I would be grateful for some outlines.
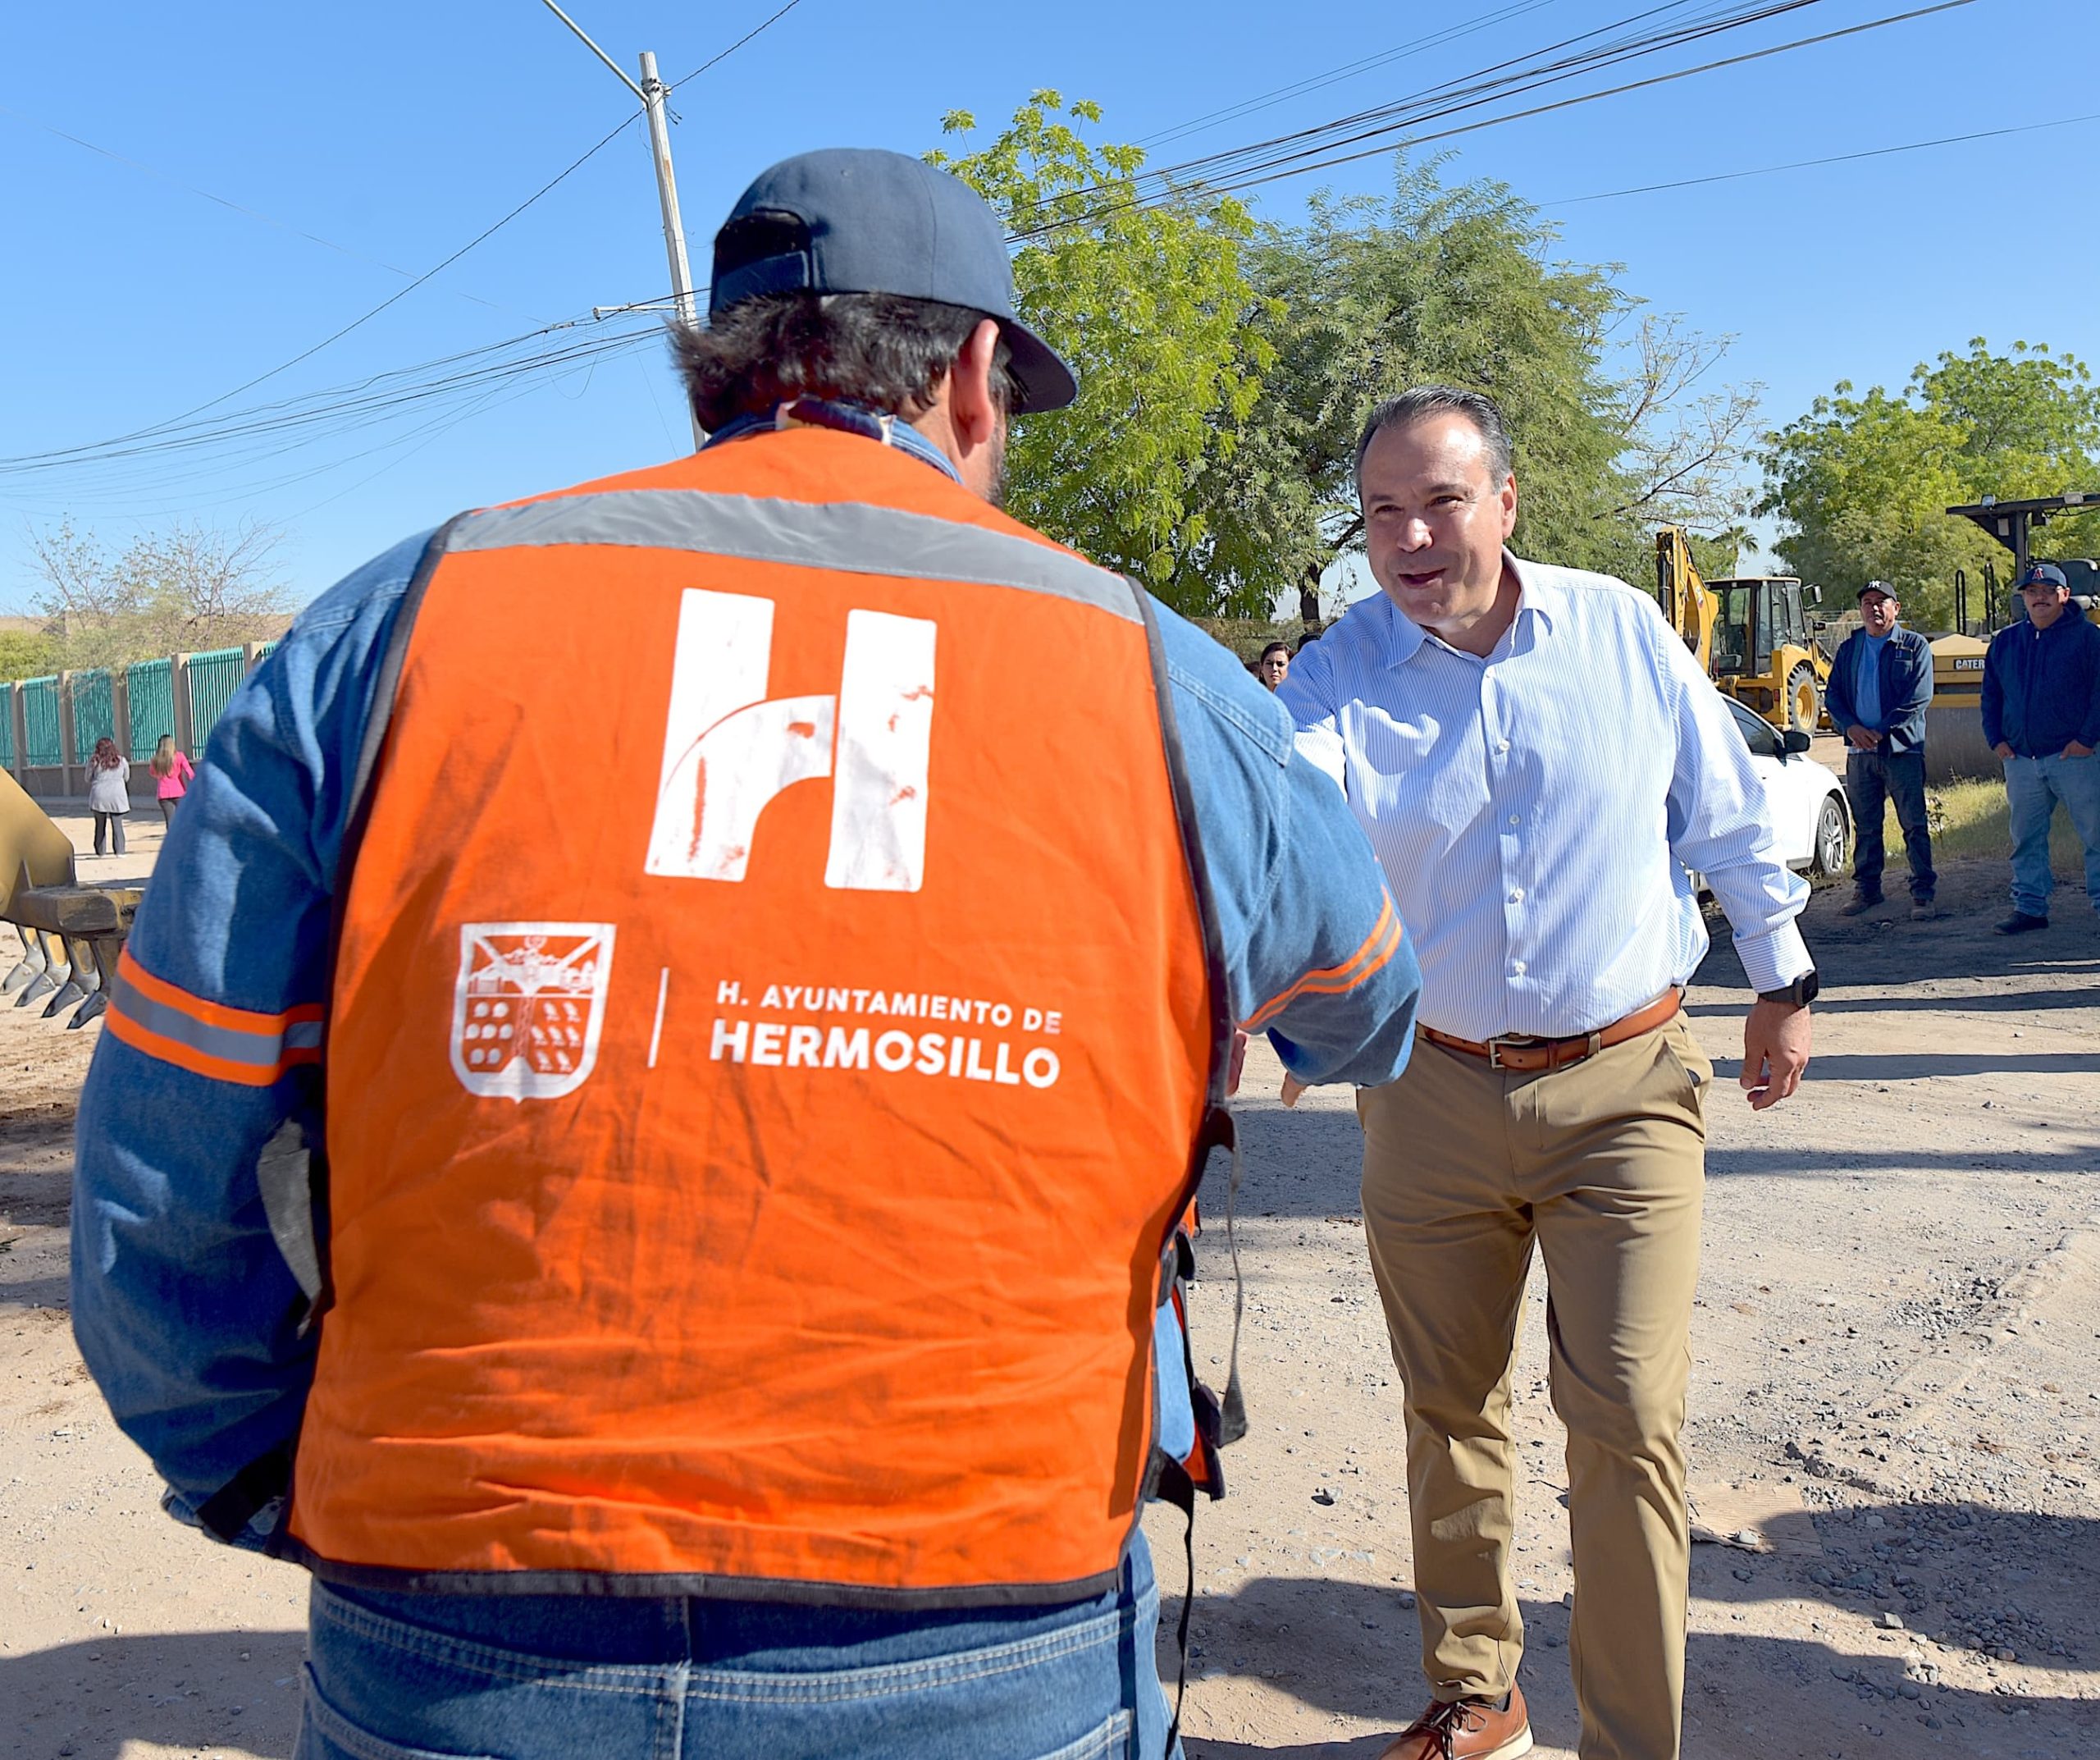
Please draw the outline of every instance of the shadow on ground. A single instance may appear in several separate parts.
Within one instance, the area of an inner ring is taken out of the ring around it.
[[[0,1657],[0,1707],[9,1707],[16,1744],[7,1751],[34,1760],[117,1760],[130,1743],[145,1743],[197,1753],[234,1747],[265,1756],[290,1754],[296,1730],[305,1639],[303,1630],[103,1637],[25,1655]]]
[[[1914,922],[1893,903],[1888,912],[1847,919],[1838,913],[1851,893],[1848,885],[1821,889],[1810,899],[1800,924],[1825,986],[1880,985],[1892,990],[1896,1007],[1931,1006],[1901,993],[1901,987],[1933,980],[2029,978],[2038,990],[2062,980],[2091,980],[2100,972],[2100,927],[2082,894],[2082,881],[2060,889],[2052,903],[2051,927],[2044,932],[2014,937],[1997,935],[1992,926],[2008,909],[2006,864],[1995,862],[1948,862],[1942,873],[1939,894],[1942,917]],[[1694,983],[1741,990],[1746,984],[1724,916],[1710,908],[1705,921],[1714,945],[1693,979]],[[1974,1007],[1975,1002],[1942,1002],[1941,1005]]]
[[[1687,1753],[1822,1759],[1849,1751],[1947,1753],[2064,1760],[2100,1752],[2100,1621],[2080,1585],[2100,1564],[2100,1522],[1959,1505],[1920,1503],[1856,1509],[1844,1517],[1788,1515],[1765,1525],[1764,1554],[1704,1546],[1695,1548],[1691,1584],[1702,1616],[1780,1599],[1867,1616],[1893,1612],[1906,1629],[1865,1636],[1849,1620],[1833,1639],[1695,1632],[1687,1647]],[[1258,1678],[1318,1711],[1402,1727],[1427,1698],[1418,1666],[1417,1616],[1401,1602],[1402,1587],[1265,1576],[1198,1601],[1194,1625],[1193,1694],[1218,1675]],[[1526,1600],[1523,1681],[1539,1739],[1572,1751],[1578,1735],[1566,1648],[1569,1614],[1559,1603]],[[2027,1654],[1988,1691],[1921,1680],[1904,1658],[1914,1644],[1930,1663],[1952,1669],[1955,1660],[1921,1638],[1957,1625],[1973,1641],[1979,1622],[1994,1628],[1982,1642],[2068,1649],[2074,1657]],[[1276,1746],[1198,1736],[1188,1741],[1189,1760],[1294,1760],[1376,1756],[1387,1737]],[[2029,1695],[2014,1688],[2029,1669],[2071,1671],[2097,1696]],[[1169,1597],[1162,1625],[1171,1630],[1179,1603]]]
[[[1361,1133],[1353,1112],[1304,1109],[1287,1112],[1273,1102],[1250,1101],[1235,1105],[1245,1152],[1245,1170],[1237,1209],[1240,1218],[1356,1218],[1360,1213]],[[1746,1175],[1811,1178],[1888,1169],[2012,1175],[2090,1174],[2100,1170],[2100,1141],[2063,1128],[2024,1131],[2019,1145],[1949,1150],[1911,1147],[1888,1151],[1792,1142],[1782,1148],[1709,1146],[1706,1172],[1711,1179]],[[1207,1174],[1202,1195],[1206,1226],[1216,1235],[1226,1212],[1226,1160],[1219,1155]],[[1737,1104],[1732,1073],[1722,1078],[1723,1099]],[[1827,1061],[1874,1063],[1879,1059],[1839,1058]],[[2092,1058],[2079,1058],[2076,1067],[2090,1071]]]
[[[2090,1051],[1990,1054],[1908,1053],[1892,1054],[1823,1054],[1812,1058],[1805,1078],[1809,1081],[1909,1081],[1984,1074],[2043,1077],[2063,1074],[2092,1074],[2100,1068],[2100,1060]],[[1740,1059],[1714,1059],[1716,1074],[1725,1081],[1732,1081],[1740,1070]],[[2098,998],[2091,991],[2084,993],[2089,1007]]]
[[[1818,1015],[1950,1011],[1979,1013],[2043,1012],[2051,1010],[2093,1008],[2097,994],[2093,985],[2075,985],[2061,983],[2048,989],[1949,995],[1919,995],[1901,989],[1887,994],[1849,996],[1820,995],[1814,1006]],[[1741,1000],[1725,1003],[1690,1003],[1684,1011],[1690,1017],[1742,1019],[1747,1004]]]

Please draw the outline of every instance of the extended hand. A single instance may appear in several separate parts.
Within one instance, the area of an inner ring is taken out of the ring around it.
[[[1235,1095],[1240,1086],[1249,1043],[1248,1033],[1235,1031],[1228,1067],[1226,1090],[1228,1096]],[[1285,1070],[1281,1098],[1285,1107],[1294,1107],[1298,1099],[1306,1090],[1306,1086]]]
[[[1805,1005],[1760,999],[1753,1003],[1745,1025],[1744,1057],[1739,1081],[1753,1109],[1765,1110],[1794,1094],[1810,1059],[1810,1009]]]

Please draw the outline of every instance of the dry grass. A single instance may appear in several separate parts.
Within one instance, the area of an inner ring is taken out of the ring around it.
[[[2003,784],[1992,780],[1963,780],[1927,789],[1929,821],[1935,859],[1984,858],[2010,861],[2011,848],[2008,807]],[[2059,877],[2083,880],[2084,856],[2066,814],[2059,807],[2052,825],[2051,849],[2052,869]],[[1904,847],[1892,804],[1884,816],[1887,847],[1892,856]]]

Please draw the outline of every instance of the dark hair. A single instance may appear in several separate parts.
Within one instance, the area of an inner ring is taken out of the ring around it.
[[[1463,414],[1476,427],[1486,445],[1491,475],[1498,487],[1511,472],[1511,444],[1505,421],[1494,400],[1483,393],[1441,385],[1416,386],[1379,403],[1371,411],[1362,430],[1355,452],[1355,477],[1360,501],[1362,464],[1371,442],[1385,427],[1404,426],[1429,416],[1446,414]]]
[[[99,769],[115,770],[123,761],[112,737],[104,735],[96,740],[92,754],[93,766]]]
[[[1262,649],[1258,657],[1257,664],[1266,661],[1271,654],[1282,653],[1289,659],[1290,652],[1288,644],[1280,640],[1271,642]]]
[[[929,409],[961,350],[985,314],[962,306],[885,294],[797,294],[762,295],[738,302],[701,328],[673,325],[672,342],[695,414],[703,427],[714,432],[740,415],[769,414],[780,405],[806,395],[840,400],[911,418]],[[991,389],[1002,409],[1011,409],[1021,400],[1003,336],[995,352]]]

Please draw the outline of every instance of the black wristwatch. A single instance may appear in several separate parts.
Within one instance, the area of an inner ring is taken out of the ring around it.
[[[1796,1006],[1804,1006],[1812,1002],[1820,991],[1819,974],[1812,968],[1786,985],[1778,989],[1758,993],[1758,1000],[1783,1003]]]

